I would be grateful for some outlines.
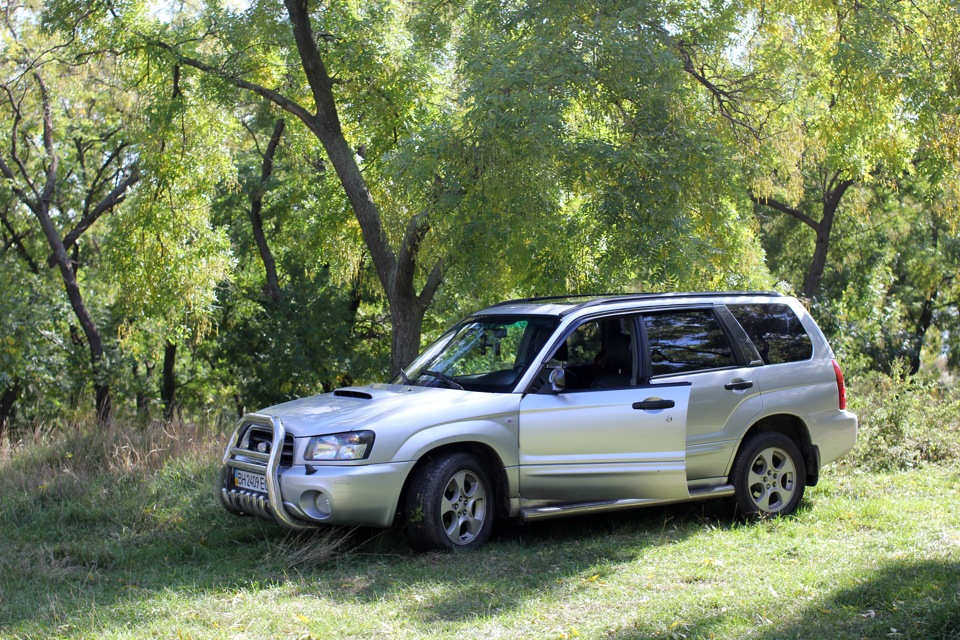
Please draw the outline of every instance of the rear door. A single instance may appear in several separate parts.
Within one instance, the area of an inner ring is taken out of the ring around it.
[[[527,394],[521,402],[519,422],[520,492],[524,500],[570,503],[623,499],[680,499],[688,497],[685,465],[686,415],[691,385],[684,381],[654,385],[638,385],[640,368],[639,349],[639,327],[636,316],[610,316],[581,322],[555,349],[547,368],[562,368],[566,375],[566,387],[559,392]]]
[[[654,388],[681,383],[690,384],[690,396],[686,422],[686,459],[688,480],[718,479],[726,475],[742,434],[763,408],[760,381],[757,375],[762,363],[745,337],[731,334],[730,324],[721,320],[720,315],[727,313],[725,307],[687,308],[643,313],[642,325],[646,348],[643,374]]]

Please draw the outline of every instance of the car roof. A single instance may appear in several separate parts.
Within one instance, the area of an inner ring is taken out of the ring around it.
[[[552,315],[562,317],[585,309],[604,306],[629,308],[638,307],[659,306],[665,303],[674,304],[706,304],[738,302],[740,303],[761,302],[777,298],[787,300],[787,296],[775,291],[728,291],[724,292],[675,292],[573,295],[533,297],[504,301],[477,312],[472,315],[495,315],[518,314]]]

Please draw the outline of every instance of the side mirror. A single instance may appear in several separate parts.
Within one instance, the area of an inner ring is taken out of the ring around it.
[[[566,377],[565,370],[561,368],[551,370],[547,381],[550,383],[550,390],[554,393],[558,393],[564,390],[566,385]]]

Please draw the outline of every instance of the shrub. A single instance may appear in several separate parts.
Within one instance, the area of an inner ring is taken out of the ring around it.
[[[851,410],[858,414],[860,421],[858,441],[852,453],[844,459],[844,464],[875,470],[907,469],[930,463],[946,462],[960,459],[960,389],[907,373],[903,362],[897,362],[889,374],[873,371],[852,377],[849,394]]]

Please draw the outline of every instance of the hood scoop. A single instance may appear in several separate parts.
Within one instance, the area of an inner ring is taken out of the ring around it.
[[[343,397],[367,400],[371,400],[374,398],[370,393],[353,389],[338,389],[333,392],[334,397]]]

